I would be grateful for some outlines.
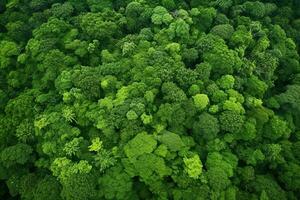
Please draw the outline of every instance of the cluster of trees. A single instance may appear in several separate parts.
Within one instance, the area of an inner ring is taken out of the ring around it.
[[[293,200],[300,199],[300,70],[299,59],[300,29],[300,0],[266,0],[262,1],[230,0],[12,0],[0,0],[0,199],[45,200],[96,200],[103,199],[122,200],[149,199],[200,200],[204,199],[221,200]]]

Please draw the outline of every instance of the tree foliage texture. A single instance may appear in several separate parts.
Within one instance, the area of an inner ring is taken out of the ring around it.
[[[43,0],[0,0],[0,199],[43,200],[169,200],[293,200],[300,199],[300,70],[299,59],[300,31],[300,0]]]

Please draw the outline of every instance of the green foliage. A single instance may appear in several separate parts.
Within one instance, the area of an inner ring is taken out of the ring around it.
[[[129,175],[123,171],[125,170],[121,167],[121,166],[119,167],[114,167],[108,170],[105,174],[104,176],[99,178],[99,184],[102,189],[100,192],[101,196],[106,198],[107,199],[130,199],[131,197],[130,193],[131,193],[132,188],[133,184],[131,179]]]
[[[202,164],[201,160],[200,160],[198,155],[194,155],[193,157],[189,158],[185,157],[183,160],[185,165],[185,170],[189,177],[196,179],[201,175],[202,171]]]
[[[3,41],[0,42],[0,48],[1,46],[0,55],[1,60],[0,64],[0,68],[3,69],[8,67],[12,64],[14,60],[12,58],[13,56],[17,56],[19,53],[18,45],[13,42],[3,40]]]
[[[82,16],[80,21],[80,25],[84,32],[89,36],[93,38],[101,40],[109,38],[117,34],[120,27],[118,25],[114,20],[118,20],[119,16],[115,13],[111,12],[106,14],[108,18],[104,18],[104,14],[96,13],[88,13]]]
[[[214,152],[215,153],[210,153],[207,158],[206,165],[207,169],[207,175],[208,183],[212,188],[212,190],[217,191],[222,191],[230,185],[230,181],[229,178],[233,176],[233,172],[236,167],[237,163],[237,159],[235,155],[228,153],[224,155]]]
[[[218,86],[223,89],[232,89],[234,85],[235,81],[234,77],[231,75],[225,75],[221,77],[217,82]]]
[[[216,75],[229,74],[233,74],[234,71],[239,69],[241,67],[242,63],[241,59],[238,57],[237,52],[230,49],[229,49],[223,41],[217,41],[221,43],[216,45],[212,47],[213,48],[209,50],[204,52],[203,57],[204,61],[209,63],[212,67],[212,72]]]
[[[251,2],[248,1],[244,3],[243,6],[245,10],[245,12],[251,16],[251,17],[260,18],[264,16],[266,12],[265,9],[265,4],[264,4],[261,2],[257,1]]]
[[[220,24],[215,26],[210,30],[210,34],[211,33],[220,37],[224,39],[225,40],[226,40],[230,39],[234,31],[234,28],[229,24]]]
[[[172,20],[173,19],[172,15],[170,15],[166,9],[166,8],[159,6],[158,6],[154,8],[152,17],[151,18],[152,22],[156,25],[169,24]]]
[[[0,199],[43,200],[136,200],[140,199],[151,200],[200,200],[204,199],[221,200],[271,200],[300,199],[300,66],[299,62],[300,28],[300,3],[296,0],[140,0],[0,0]]]
[[[275,117],[271,118],[268,124],[266,124],[265,129],[265,137],[267,137],[271,139],[275,140],[283,136],[288,137],[289,137],[290,132],[291,132],[289,128],[288,127],[287,123],[279,118],[278,116],[273,116]]]
[[[203,138],[209,140],[214,139],[217,135],[219,133],[220,129],[219,123],[217,118],[207,113],[204,113],[199,116],[198,120],[195,121],[193,127],[193,135],[196,140],[199,141]]]
[[[72,175],[62,182],[62,186],[63,186],[61,195],[63,199],[70,200],[79,200],[83,199],[92,200],[96,198],[96,193],[95,184],[96,182],[95,177],[92,176],[87,174],[76,174]]]
[[[138,157],[139,156],[145,153],[150,153],[156,148],[157,142],[152,135],[148,135],[146,132],[142,132],[142,133],[137,134],[134,138],[125,145],[124,150],[125,154],[130,158]]]
[[[169,132],[164,132],[163,134],[158,136],[158,141],[167,146],[170,151],[179,151],[185,146],[180,136],[175,133]]]
[[[18,164],[22,165],[26,163],[26,162],[30,160],[30,156],[33,150],[31,147],[31,146],[24,144],[20,143],[13,146],[8,147],[2,150],[0,156],[1,162],[4,166],[9,167],[14,166],[12,165]]]
[[[205,94],[195,94],[197,95],[193,96],[194,103],[196,108],[200,110],[202,110],[207,107],[207,106],[209,103],[209,99],[207,95]]]
[[[219,119],[221,124],[221,129],[225,131],[228,131],[232,133],[240,132],[242,127],[244,123],[244,117],[241,115],[233,111],[225,111],[222,113],[221,114]]]
[[[47,177],[46,177],[40,181],[39,182],[35,190],[34,196],[34,200],[44,199],[47,200],[60,200],[61,187],[60,183],[53,177],[49,176]]]

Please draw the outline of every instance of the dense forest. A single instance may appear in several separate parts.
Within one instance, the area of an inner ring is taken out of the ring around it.
[[[243,0],[0,0],[0,200],[248,200],[300,200],[300,73],[299,56],[300,34],[300,0],[263,0],[259,1]]]

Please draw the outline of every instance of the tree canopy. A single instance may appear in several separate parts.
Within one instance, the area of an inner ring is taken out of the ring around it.
[[[139,200],[194,200],[210,199],[215,200],[300,200],[300,66],[299,62],[300,28],[300,0],[84,0],[0,0],[0,199],[15,200]]]

